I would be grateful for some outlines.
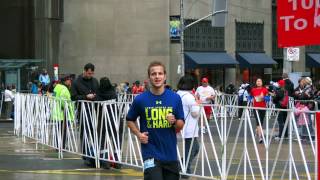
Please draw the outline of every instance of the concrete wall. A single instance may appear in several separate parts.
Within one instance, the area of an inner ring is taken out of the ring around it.
[[[34,17],[35,39],[35,58],[39,59],[43,59],[44,61],[39,69],[46,68],[48,72],[51,77],[53,76],[53,65],[59,62],[59,52],[60,48],[59,47],[60,33],[62,20],[54,16],[52,12],[55,10],[52,6],[52,0],[45,0],[47,1],[39,0],[33,0],[34,4]]]
[[[235,53],[236,35],[235,21],[244,22],[264,22],[264,49],[267,54],[271,57],[272,43],[272,35],[271,16],[272,18],[271,9],[271,1],[244,0],[229,0],[228,5],[228,20],[227,25],[225,31],[226,37],[225,35],[225,40],[226,50],[230,53]]]
[[[147,78],[146,71],[148,63],[154,60],[159,60],[163,62],[167,65],[168,77],[169,84],[175,86],[180,76],[177,72],[178,65],[181,65],[180,44],[178,43],[174,44],[170,43],[169,34],[169,15],[180,15],[180,0],[89,0],[64,0],[64,21],[60,23],[48,22],[49,21],[38,22],[38,24],[51,24],[51,26],[42,25],[35,28],[40,32],[46,31],[45,35],[38,35],[37,37],[44,40],[37,42],[35,46],[41,49],[36,51],[37,57],[45,57],[47,61],[46,67],[51,67],[51,64],[58,62],[60,65],[60,73],[70,73],[81,74],[84,65],[88,62],[94,63],[97,67],[96,72],[96,77],[109,76],[112,81],[117,83],[125,81],[134,82],[136,79],[141,81]],[[225,48],[229,54],[234,54],[235,50],[235,20],[246,22],[264,22],[265,26],[264,33],[264,48],[267,54],[271,56],[271,1],[241,0],[229,0],[228,8],[229,12],[227,25],[225,29]],[[212,0],[184,0],[184,18],[199,18],[204,16],[211,12],[212,6]],[[236,78],[236,74],[235,69],[226,69],[226,82],[234,82]],[[59,41],[54,41],[57,37]],[[46,48],[41,48],[42,44]],[[57,52],[58,56],[54,57]]]
[[[269,57],[272,57],[272,10],[271,1],[244,0],[228,0],[228,19],[227,24],[225,30],[225,46],[228,53],[235,56],[236,44],[236,26],[235,21],[244,22],[255,22],[264,23],[264,50]],[[235,70],[229,70],[230,75],[226,78],[231,82],[238,84],[241,82],[241,78],[239,68]],[[233,79],[229,77],[231,77],[236,77]]]
[[[109,76],[112,82],[117,83],[127,81],[131,83],[136,80],[142,81],[147,78],[147,67],[150,62],[156,60],[162,61],[167,65],[168,75],[170,78],[169,63],[170,52],[169,39],[169,0],[89,0],[64,0],[64,21],[61,29],[60,54],[59,63],[61,67],[61,72],[81,74],[84,64],[91,62],[96,65],[96,77]]]
[[[179,42],[175,42],[177,43],[171,43],[170,46],[170,73],[171,75],[170,80],[168,83],[174,87],[172,88],[176,88],[176,86],[181,76],[181,74],[178,74],[177,69],[178,71],[178,66],[181,65],[181,46]],[[180,15],[180,0],[170,0],[170,8],[169,6],[170,12],[170,16],[173,15]]]

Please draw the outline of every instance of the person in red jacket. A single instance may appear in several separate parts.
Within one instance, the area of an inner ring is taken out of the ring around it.
[[[253,107],[266,108],[266,103],[264,99],[268,94],[268,90],[263,85],[262,79],[260,78],[259,77],[256,81],[256,86],[251,90],[251,94],[253,97]],[[253,110],[256,121],[256,132],[259,138],[259,143],[263,143],[262,133],[262,129],[266,110],[262,110],[258,109],[260,110]]]
[[[136,81],[133,87],[132,88],[132,94],[140,94],[144,92],[144,90],[143,86],[140,85],[140,81]]]

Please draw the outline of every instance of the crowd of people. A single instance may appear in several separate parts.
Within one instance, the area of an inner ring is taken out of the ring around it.
[[[306,131],[308,125],[309,131],[313,132],[312,123],[310,118],[310,114],[306,113],[311,110],[315,110],[316,105],[320,100],[320,86],[319,82],[314,85],[310,77],[303,77],[299,79],[299,86],[295,89],[293,82],[288,78],[288,74],[284,73],[281,79],[276,82],[272,82],[268,85],[264,86],[261,78],[258,78],[254,86],[252,86],[248,83],[242,83],[238,91],[238,102],[240,106],[248,106],[251,102],[253,107],[263,108],[267,108],[267,103],[271,101],[275,106],[276,108],[283,109],[294,108],[296,109],[295,114],[299,120],[297,123],[301,131],[300,135],[304,138],[309,135]],[[260,143],[263,143],[262,133],[262,129],[264,122],[265,115],[266,111],[262,109],[254,111],[254,115],[256,120],[256,132]],[[277,119],[279,128],[279,132],[277,136],[275,136],[275,140],[279,140],[282,138],[288,138],[288,129],[284,133],[284,129],[286,122],[288,113],[285,111],[280,111]],[[240,109],[239,114],[239,119],[243,118],[242,113],[242,109]],[[295,101],[290,103],[295,107],[289,107],[290,101]]]

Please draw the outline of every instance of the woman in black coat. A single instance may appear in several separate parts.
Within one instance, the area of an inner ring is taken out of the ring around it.
[[[107,147],[106,137],[107,133],[112,142],[114,141],[112,140],[118,141],[119,139],[119,142],[117,142],[118,146],[121,145],[121,135],[120,137],[121,123],[120,126],[117,123],[116,119],[113,119],[114,116],[116,116],[115,111],[117,107],[115,103],[112,103],[106,105],[107,112],[103,112],[103,104],[100,105],[99,117],[98,128],[98,136],[100,136],[99,140],[101,150],[105,149],[105,147]],[[98,100],[101,101],[115,100],[116,103],[116,101],[117,97],[115,88],[107,77],[102,77],[100,80],[100,86],[98,92]],[[112,150],[114,154],[113,155],[109,154],[113,160],[118,160],[118,156],[116,152],[115,153],[116,148],[114,143],[113,145],[113,149]],[[110,167],[110,163],[102,162],[102,165],[106,168]],[[116,168],[120,168],[120,165],[116,164],[114,164],[115,169]],[[106,115],[109,115],[110,119],[106,118],[104,118],[108,116],[103,116],[107,113],[109,113]],[[109,152],[110,153],[111,153],[111,149],[107,148]],[[115,127],[119,127],[119,132],[117,132],[117,128]],[[105,159],[109,159],[108,158],[106,153]],[[107,127],[107,131],[106,129],[105,127]],[[113,132],[113,137],[112,135]]]

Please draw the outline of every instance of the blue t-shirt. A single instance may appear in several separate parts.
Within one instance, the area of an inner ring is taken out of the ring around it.
[[[140,132],[148,132],[148,144],[141,144],[142,154],[144,160],[151,158],[162,161],[178,161],[176,148],[177,142],[175,128],[170,124],[166,118],[167,114],[170,113],[174,114],[175,118],[178,119],[184,120],[184,115],[182,103],[180,96],[175,93],[171,90],[165,89],[164,93],[160,95],[155,95],[148,91],[141,94],[136,97],[133,102],[128,113],[127,118],[128,121],[135,121],[140,116]]]

